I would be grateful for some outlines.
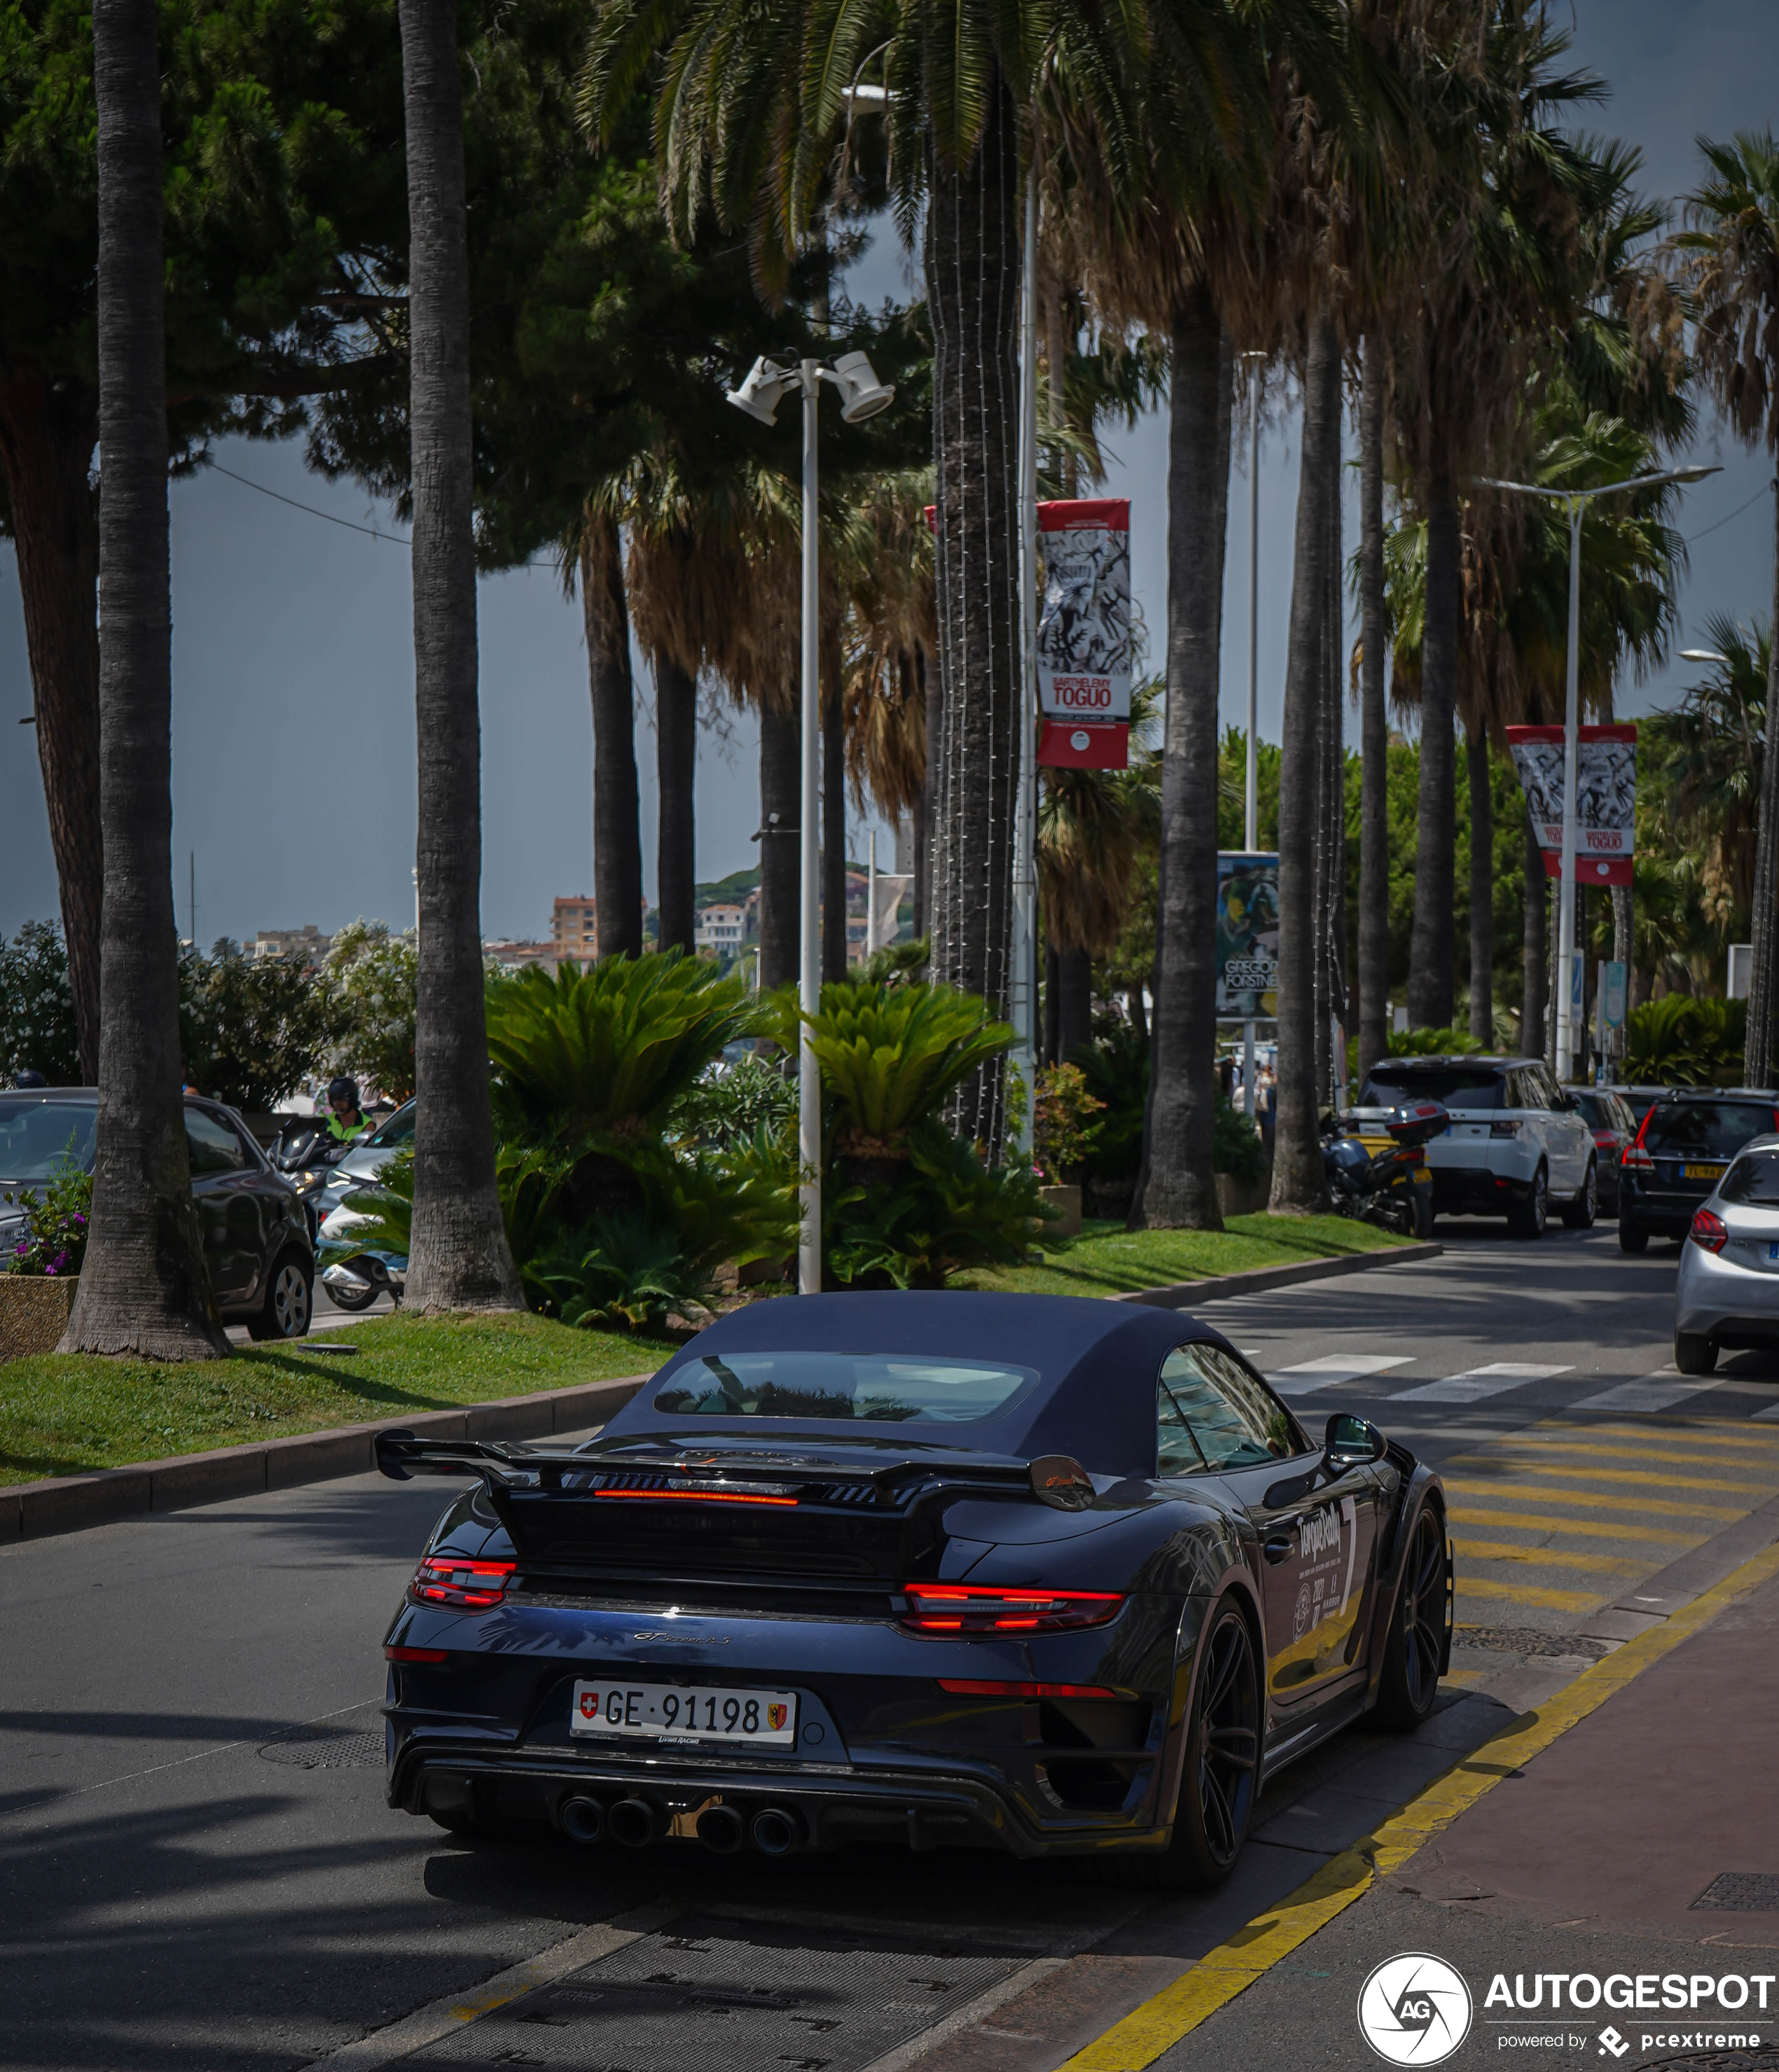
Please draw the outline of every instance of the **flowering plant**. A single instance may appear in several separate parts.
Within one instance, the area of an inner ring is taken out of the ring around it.
[[[88,1243],[93,1179],[70,1159],[64,1159],[39,1191],[4,1195],[5,1202],[24,1209],[24,1225],[9,1242],[0,1269],[10,1274],[65,1278],[80,1273]]]
[[[1077,1170],[1091,1153],[1100,1132],[1106,1104],[1089,1093],[1085,1076],[1077,1066],[1065,1063],[1052,1067],[1040,1074],[1034,1116],[1035,1169],[1040,1178]]]

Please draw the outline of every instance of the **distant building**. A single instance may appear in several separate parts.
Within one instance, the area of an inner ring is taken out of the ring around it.
[[[315,924],[307,924],[299,929],[260,931],[248,945],[249,954],[254,959],[283,955],[300,955],[311,964],[319,965],[331,948],[332,937],[321,932]]]
[[[695,918],[694,948],[700,952],[709,951],[721,959],[738,955],[747,937],[747,908],[736,904],[714,904],[702,910]]]
[[[539,965],[553,975],[557,967],[557,956],[554,944],[504,940],[484,940],[484,955],[508,970],[516,970],[529,965]]]
[[[583,895],[577,897],[557,896],[554,902],[551,936],[551,954],[558,960],[570,957],[582,964],[594,960],[598,954],[597,898]]]

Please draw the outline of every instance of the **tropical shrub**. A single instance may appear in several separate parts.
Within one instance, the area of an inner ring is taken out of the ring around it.
[[[1477,1054],[1487,1048],[1467,1030],[1455,1027],[1427,1028],[1393,1032],[1387,1039],[1386,1054],[1392,1056]]]
[[[337,1041],[341,1023],[340,1005],[332,987],[297,956],[246,956],[238,944],[224,938],[206,955],[194,947],[182,948],[179,959],[179,1018],[182,1050],[187,1081],[201,1092],[246,1113],[269,1112],[323,1065]]]
[[[70,1158],[64,1158],[41,1189],[5,1194],[1,1199],[24,1211],[24,1226],[0,1266],[8,1274],[41,1277],[68,1277],[80,1273],[87,1246],[93,1188],[92,1178]]]
[[[488,1050],[496,1070],[496,1114],[508,1140],[558,1144],[578,1153],[593,1149],[612,1151],[658,1139],[670,1111],[726,1045],[763,1032],[764,1017],[738,979],[721,977],[712,963],[672,952],[611,958],[584,968],[568,961],[553,976],[535,966],[489,984],[488,997]]]
[[[385,924],[358,919],[336,935],[323,968],[323,980],[336,1003],[332,1064],[398,1103],[410,1098],[414,1088],[418,967],[417,943],[413,933],[392,934]]]
[[[1628,1082],[1649,1084],[1735,1085],[1742,1079],[1747,1012],[1746,1001],[1673,994],[1630,1011],[1627,1017],[1622,1072]]]
[[[1214,1172],[1249,1181],[1258,1181],[1266,1170],[1263,1142],[1250,1116],[1218,1091],[1213,1129],[1213,1165]]]
[[[51,1085],[79,1085],[82,1080],[75,1010],[68,977],[65,947],[57,924],[27,921],[10,942],[0,935],[0,1079],[9,1079],[24,1069],[38,1071]]]
[[[1048,1067],[1040,1074],[1033,1120],[1034,1164],[1042,1181],[1057,1181],[1074,1176],[1089,1157],[1100,1133],[1106,1104],[1090,1092],[1080,1066],[1068,1063]]]
[[[776,1063],[751,1052],[725,1070],[710,1069],[674,1105],[668,1122],[669,1136],[682,1143],[719,1151],[730,1150],[752,1142],[761,1132],[775,1139],[794,1123],[797,1106],[797,1086],[782,1061]]]
[[[582,1236],[584,1246],[560,1253],[545,1264],[541,1274],[563,1322],[583,1327],[614,1325],[635,1331],[657,1327],[670,1314],[686,1315],[700,1307],[706,1285],[685,1258],[676,1234],[643,1212],[596,1217]]]
[[[826,1284],[838,1288],[943,1289],[952,1274],[974,1267],[1023,1262],[1049,1211],[1041,1202],[1037,1178],[1027,1166],[1013,1162],[993,1170],[985,1168],[974,1149],[935,1121],[926,1121],[911,1130],[903,1170],[889,1186],[863,1182],[824,1190],[824,1239]]]
[[[1128,1025],[1120,1025],[1076,1052],[1073,1062],[1081,1072],[1088,1093],[1102,1104],[1099,1131],[1085,1163],[1089,1178],[1105,1183],[1134,1179],[1140,1167],[1149,1073],[1147,1048]]]

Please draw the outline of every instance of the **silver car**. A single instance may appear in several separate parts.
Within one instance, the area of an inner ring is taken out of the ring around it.
[[[1720,1350],[1779,1346],[1779,1134],[1769,1133],[1752,1138],[1736,1155],[1695,1215],[1682,1248],[1677,1281],[1674,1363],[1682,1374],[1704,1375],[1712,1372]]]

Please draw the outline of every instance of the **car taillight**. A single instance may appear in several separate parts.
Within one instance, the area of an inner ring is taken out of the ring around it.
[[[443,1556],[423,1559],[410,1586],[410,1594],[420,1601],[473,1612],[499,1604],[517,1564],[512,1562],[490,1562]]]
[[[1715,1212],[1703,1208],[1695,1212],[1690,1227],[1690,1235],[1693,1241],[1712,1253],[1720,1253],[1728,1240],[1728,1234],[1724,1223]]]
[[[1493,1137],[1513,1137],[1518,1134],[1521,1126],[1518,1120],[1506,1118],[1497,1118],[1492,1120],[1490,1134]]]
[[[1017,1681],[938,1679],[940,1688],[949,1694],[1027,1698],[1075,1698],[1111,1699],[1118,1695],[1109,1688],[1069,1684]]]
[[[433,1664],[443,1663],[448,1659],[448,1651],[386,1645],[383,1651],[385,1659],[395,1662]]]
[[[1611,1150],[1616,1145],[1617,1140],[1616,1133],[1610,1130],[1601,1130],[1594,1132],[1594,1140],[1598,1149],[1603,1150]]]
[[[1122,1605],[1122,1596],[1110,1593],[921,1583],[904,1585],[907,1605],[900,1623],[916,1631],[966,1634],[1062,1630],[1100,1626],[1114,1618]]]
[[[1650,1153],[1639,1143],[1633,1143],[1626,1148],[1620,1159],[1620,1166],[1637,1170],[1653,1170],[1653,1160]]]

